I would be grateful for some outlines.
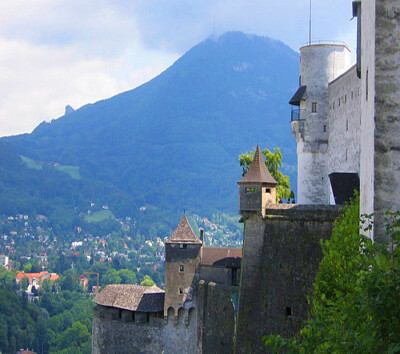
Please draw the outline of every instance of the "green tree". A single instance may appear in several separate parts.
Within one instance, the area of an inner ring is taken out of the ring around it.
[[[143,279],[140,284],[140,285],[145,286],[153,286],[157,284],[153,281],[153,280],[149,275],[145,275]]]
[[[359,202],[357,197],[344,211],[341,217],[335,224],[331,239],[322,243],[324,256],[321,261],[314,285],[314,294],[311,300],[312,306],[311,313],[312,317],[295,338],[285,339],[279,336],[265,336],[265,342],[274,352],[303,353],[396,353],[400,352],[400,239],[400,213],[388,213],[387,236],[390,242],[382,245],[374,244],[371,240],[360,233]],[[367,222],[366,230],[370,228]]]
[[[113,269],[110,269],[102,276],[101,281],[102,286],[104,286],[110,284],[120,284],[121,282],[121,278],[119,275],[117,270]]]
[[[69,347],[74,346],[78,347],[83,344],[90,340],[90,334],[87,327],[79,321],[75,321],[70,327],[57,337],[56,342],[57,348],[61,350],[65,349]]]
[[[29,285],[29,281],[28,277],[24,276],[21,281],[21,290],[26,291]]]
[[[133,271],[126,269],[121,269],[118,273],[119,276],[121,280],[121,284],[136,284],[136,275]]]
[[[262,152],[265,158],[265,164],[271,174],[277,183],[276,193],[278,201],[280,198],[288,200],[291,198],[294,198],[294,194],[290,188],[290,184],[289,177],[285,175],[279,170],[282,165],[282,155],[279,148],[275,148],[273,153],[267,149],[263,149]],[[247,172],[253,160],[255,155],[255,151],[248,153],[244,153],[239,156],[240,167],[241,166],[243,170],[242,175],[244,176]]]

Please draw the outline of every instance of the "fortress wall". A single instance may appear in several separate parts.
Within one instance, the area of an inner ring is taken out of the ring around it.
[[[211,282],[207,283],[202,280],[199,283],[198,299],[200,306],[203,310],[201,314],[201,320],[202,352],[207,353],[223,353],[230,354],[234,352],[234,338],[235,316],[235,311],[233,302],[237,299],[238,291],[238,286],[230,286],[218,284]]]
[[[307,318],[309,306],[305,297],[312,293],[312,285],[322,254],[320,239],[329,239],[335,220],[339,214],[339,207],[335,206],[307,205],[289,205],[281,204],[267,210],[267,215],[264,219],[254,213],[243,216],[246,218],[239,303],[239,308],[236,332],[237,338],[236,353],[258,353],[266,350],[261,338],[265,334],[272,333],[287,336],[294,335],[301,327],[302,321]]]
[[[378,0],[376,4],[375,56],[375,139],[374,143],[375,151],[374,163],[375,167],[374,185],[375,189],[374,203],[375,219],[375,237],[379,242],[384,232],[384,214],[385,210],[400,211],[400,88],[400,2],[395,0]]]
[[[210,266],[200,265],[199,270],[199,277],[207,282],[212,281],[219,284],[227,285],[231,285],[232,275],[232,269],[228,268],[218,267],[214,267]]]
[[[375,177],[374,166],[374,160],[375,150],[374,145],[375,123],[375,28],[375,0],[362,2],[361,17],[361,112],[361,137],[360,166],[360,214],[369,214],[374,212],[374,181]],[[367,81],[368,83],[368,100],[367,97]]]
[[[149,318],[149,322],[139,321],[134,322],[129,320],[129,313],[132,320],[132,312],[128,311],[123,311],[119,319],[119,310],[96,305],[93,314],[92,347],[92,353],[98,354],[115,353],[161,353],[163,346],[163,340],[162,331],[164,320],[162,317],[157,317],[157,314],[150,314]]]
[[[164,354],[189,353],[201,353],[200,347],[198,345],[198,329],[197,325],[198,321],[198,314],[196,308],[186,309],[180,308],[176,317],[172,314],[168,314],[167,320],[164,324],[164,327],[162,331],[162,335],[164,343]],[[154,353],[161,353],[161,351],[154,351]]]
[[[328,124],[329,104],[328,83],[350,68],[350,51],[346,46],[333,44],[314,44],[300,47],[300,65],[301,85],[307,86],[304,100],[300,105],[302,123],[292,122],[292,130],[296,138],[297,144],[298,168],[298,204],[329,204],[330,196],[330,184],[327,176],[328,164]],[[317,105],[313,112],[313,104]]]
[[[335,172],[354,172],[359,173],[360,169],[360,134],[361,118],[360,95],[360,80],[357,76],[355,65],[350,70],[329,85],[329,124],[328,128],[329,144],[329,153],[328,174]]]

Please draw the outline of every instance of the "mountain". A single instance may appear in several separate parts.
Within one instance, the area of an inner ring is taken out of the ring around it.
[[[79,191],[79,183],[83,185],[80,198],[87,201],[93,198],[108,200],[114,211],[121,216],[134,215],[140,207],[146,205],[161,210],[170,210],[177,214],[186,209],[206,215],[219,211],[237,213],[237,182],[242,175],[238,160],[239,154],[254,149],[257,143],[269,148],[279,147],[283,154],[284,170],[295,185],[296,163],[295,142],[290,131],[290,109],[287,102],[298,86],[298,54],[281,42],[267,38],[235,32],[229,32],[217,38],[209,38],[191,49],[160,75],[137,88],[98,102],[84,106],[48,123],[43,122],[31,133],[0,139],[25,160],[25,168],[34,163],[58,167],[39,171],[44,180],[49,173],[60,175],[74,191]],[[20,193],[45,198],[35,191],[35,184],[27,188],[21,187]],[[57,198],[63,200],[66,207],[73,207],[71,197],[61,193]],[[0,195],[11,203],[16,202],[4,193],[4,187]],[[116,195],[124,196],[125,202],[118,206]],[[74,172],[79,172],[79,180],[75,177]],[[92,185],[91,192],[86,191]],[[16,209],[21,209],[17,202]]]

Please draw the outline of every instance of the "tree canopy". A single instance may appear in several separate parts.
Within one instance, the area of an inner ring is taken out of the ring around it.
[[[278,184],[276,190],[277,200],[281,199],[280,198],[288,200],[294,197],[294,193],[290,188],[290,184],[289,177],[283,174],[280,170],[282,163],[282,154],[279,148],[274,148],[274,153],[267,149],[263,149],[262,152],[265,158],[265,164],[271,174]],[[241,166],[243,170],[242,175],[244,176],[247,172],[254,158],[255,154],[255,150],[249,153],[244,153],[239,156],[240,167]]]

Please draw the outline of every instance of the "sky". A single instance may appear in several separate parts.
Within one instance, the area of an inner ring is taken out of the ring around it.
[[[309,10],[309,0],[97,0],[2,0],[0,4],[0,137],[30,132],[43,121],[49,121],[63,115],[66,104],[77,108],[134,88],[158,75],[192,47],[210,36],[217,36],[227,31],[240,31],[281,40],[296,51],[308,40]],[[351,19],[351,0],[312,0],[312,39],[345,41],[354,54],[356,43],[356,21]]]

